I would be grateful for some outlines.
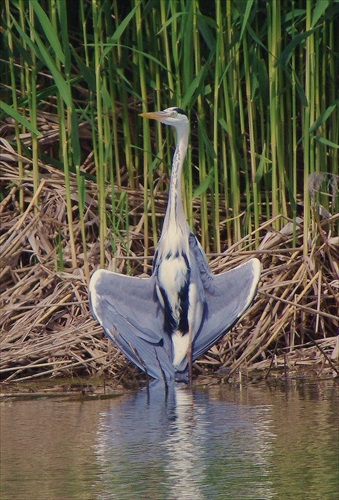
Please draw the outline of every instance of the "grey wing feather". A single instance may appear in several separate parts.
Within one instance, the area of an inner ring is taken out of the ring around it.
[[[126,356],[130,360],[149,375],[155,378],[170,380],[174,378],[174,368],[170,360],[171,347],[169,341],[163,330],[163,317],[158,303],[155,298],[155,278],[141,278],[129,277],[108,271],[98,270],[92,276],[89,287],[90,295],[90,305],[93,314],[104,329],[107,335],[122,351]]]
[[[193,360],[195,360],[223,337],[232,327],[251,304],[255,296],[258,283],[260,276],[261,266],[258,259],[253,259],[230,270],[215,276],[211,273],[201,248],[197,240],[190,239],[190,247],[195,256],[200,272],[205,295],[205,309],[202,324],[193,342]]]

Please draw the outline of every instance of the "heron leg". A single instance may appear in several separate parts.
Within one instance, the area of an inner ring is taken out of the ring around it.
[[[188,334],[189,336],[189,342],[187,354],[188,361],[189,381],[189,385],[192,385],[193,367],[192,368],[193,362],[192,353],[193,355],[192,348],[192,342],[193,338],[192,331],[192,325],[190,322]]]

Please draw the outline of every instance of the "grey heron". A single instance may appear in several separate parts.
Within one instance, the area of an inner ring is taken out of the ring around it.
[[[161,235],[154,258],[152,274],[149,278],[132,277],[100,269],[94,272],[89,283],[90,306],[93,316],[102,326],[106,334],[120,349],[126,357],[152,378],[167,381],[191,379],[191,367],[193,362],[223,337],[234,325],[251,304],[255,296],[261,269],[260,262],[254,258],[226,272],[216,275],[212,274],[201,246],[186,220],[182,201],[181,176],[188,145],[189,121],[185,112],[177,107],[171,107],[162,111],[142,113],[140,117],[157,120],[176,129],[176,147],[173,158],[167,207]]]

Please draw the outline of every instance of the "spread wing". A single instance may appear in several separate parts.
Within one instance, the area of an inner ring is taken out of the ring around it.
[[[195,360],[221,339],[234,325],[252,303],[256,293],[257,287],[260,277],[261,265],[258,259],[253,259],[230,270],[218,275],[213,275],[210,270],[206,262],[205,256],[198,242],[193,234],[190,238],[190,248],[195,257],[200,273],[205,295],[205,307],[204,314],[201,326],[193,342],[193,360]]]
[[[98,270],[92,276],[89,287],[90,297],[90,305],[93,315],[102,326],[110,339],[118,346],[128,359],[153,378],[170,380],[174,379],[174,368],[170,360],[171,347],[170,340],[163,330],[163,315],[155,295],[155,277],[145,278],[130,277],[103,270]]]

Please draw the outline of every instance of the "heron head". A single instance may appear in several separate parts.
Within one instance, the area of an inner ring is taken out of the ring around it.
[[[176,127],[180,126],[184,124],[188,124],[188,119],[187,115],[184,110],[178,107],[171,107],[162,111],[141,113],[139,116],[149,119],[153,119],[159,121],[164,124]]]

